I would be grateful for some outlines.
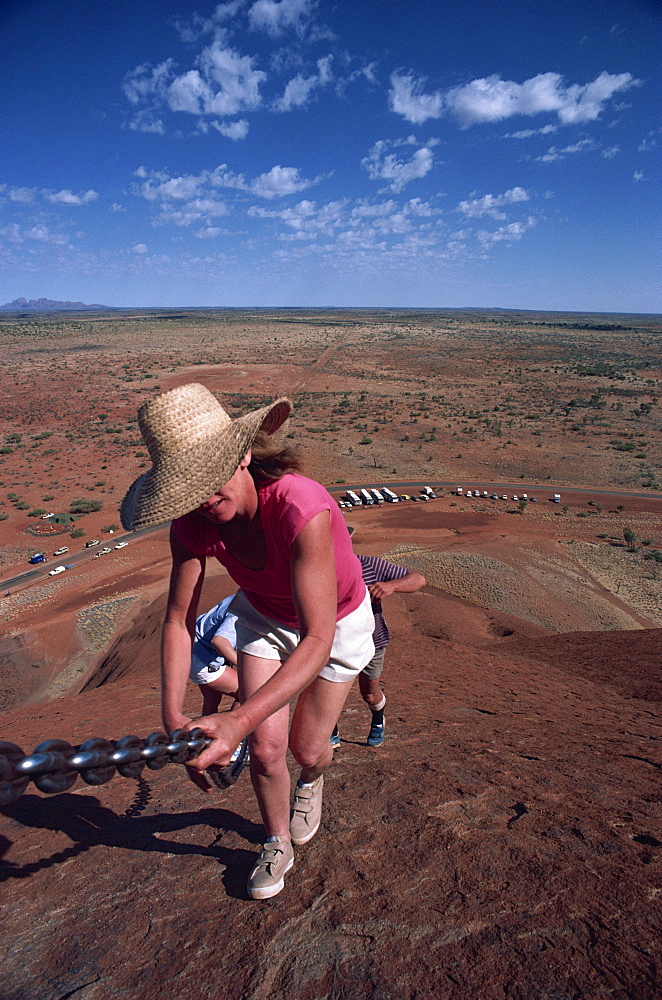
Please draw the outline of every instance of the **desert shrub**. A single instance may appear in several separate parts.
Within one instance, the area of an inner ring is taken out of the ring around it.
[[[109,533],[117,531],[119,529],[119,525],[115,523],[102,527],[101,531],[104,533]]]
[[[49,494],[43,496],[42,499],[43,502],[48,502],[53,500],[54,496]]]
[[[0,521],[4,521],[8,519],[9,515],[8,513],[4,512],[0,512]]]
[[[45,509],[47,508],[39,507],[28,512],[28,517],[39,517],[49,512]]]
[[[70,534],[71,539],[75,539],[85,536],[85,531],[81,528],[75,528]]]
[[[19,501],[15,503],[15,507],[19,510],[27,510],[30,508],[30,504],[25,501]]]
[[[2,446],[4,447],[0,447],[0,454],[13,454],[14,449],[8,446]]]
[[[357,443],[360,445],[368,445],[372,443],[372,438],[368,437],[369,436],[365,436]]]
[[[75,514],[89,513],[101,510],[103,505],[101,501],[97,500],[91,500],[79,499],[71,502],[68,513]]]

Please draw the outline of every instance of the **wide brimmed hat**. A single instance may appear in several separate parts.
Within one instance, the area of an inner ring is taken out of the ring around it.
[[[293,408],[286,396],[237,419],[231,418],[213,394],[201,384],[189,383],[159,395],[142,406],[138,413],[140,429],[152,462],[152,468],[133,483],[123,500],[120,509],[121,523],[128,530],[153,526],[183,515],[194,509],[231,478],[260,430],[272,435],[285,421]]]

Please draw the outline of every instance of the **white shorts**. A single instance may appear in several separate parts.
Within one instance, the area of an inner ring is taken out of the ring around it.
[[[321,670],[319,676],[334,682],[343,682],[351,680],[369,663],[375,653],[372,635],[374,628],[374,616],[368,591],[359,607],[336,623],[335,635],[328,663]],[[237,650],[267,659],[285,660],[300,642],[299,631],[263,615],[253,607],[243,592],[239,590],[231,605],[231,611],[239,617],[236,623]]]
[[[200,658],[195,652],[195,646],[191,659],[190,678],[193,683],[199,685],[205,684],[216,680],[221,677],[228,665],[223,657],[218,655],[212,660]]]

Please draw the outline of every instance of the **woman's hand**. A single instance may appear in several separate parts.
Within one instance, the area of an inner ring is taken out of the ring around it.
[[[188,763],[189,775],[199,787],[205,787],[196,780],[189,770],[198,771],[198,776],[211,765],[216,764],[221,767],[228,766],[233,752],[247,734],[244,726],[238,718],[238,712],[225,712],[220,714],[213,714],[190,721],[183,727],[189,732],[194,729],[201,729],[205,736],[210,737],[212,741],[198,757]]]

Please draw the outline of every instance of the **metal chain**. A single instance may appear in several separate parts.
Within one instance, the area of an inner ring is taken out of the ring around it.
[[[30,756],[24,755],[20,747],[10,742],[0,741],[0,807],[18,800],[32,780],[38,789],[47,794],[61,793],[71,788],[79,776],[89,785],[101,785],[111,780],[117,771],[123,777],[138,778],[145,766],[152,770],[159,770],[169,763],[187,763],[196,758],[211,741],[197,728],[187,732],[181,728],[167,735],[159,731],[151,733],[144,740],[137,736],[128,735],[114,741],[94,737],[75,748],[64,740],[54,739],[41,742]],[[213,765],[205,773],[220,788],[228,788],[237,780],[248,759],[248,744],[245,738],[233,756],[231,763],[223,768]]]

